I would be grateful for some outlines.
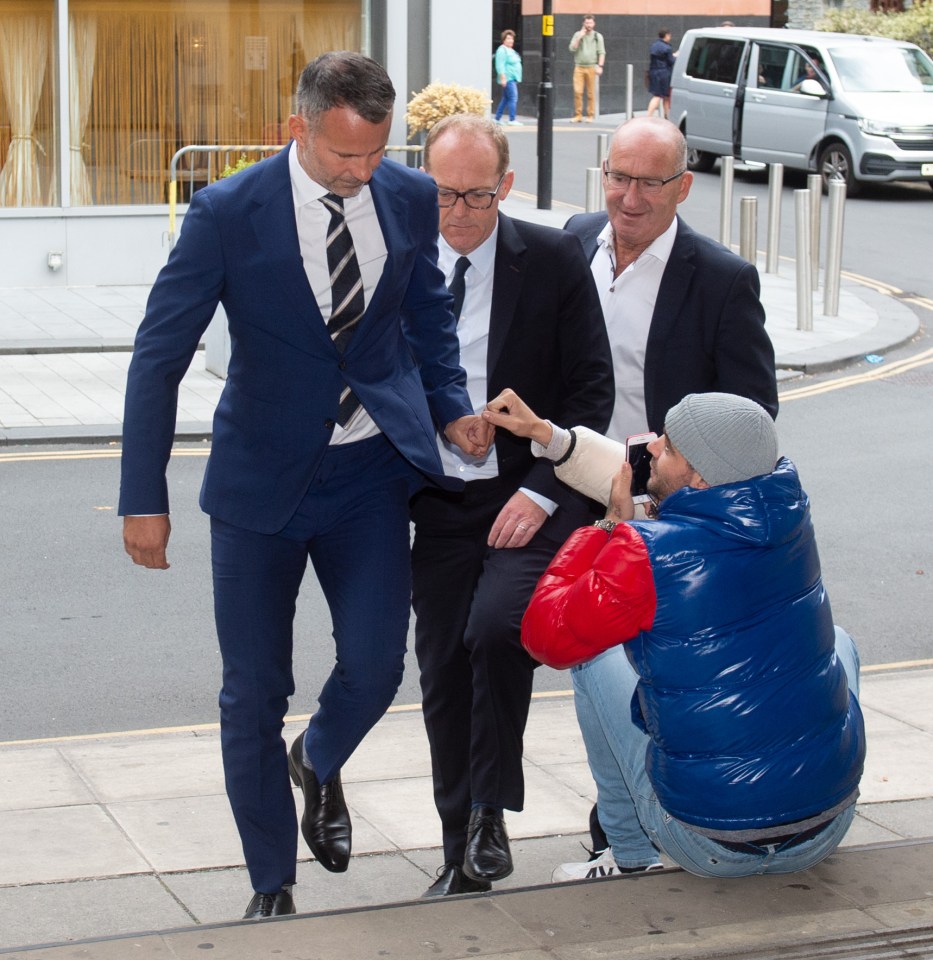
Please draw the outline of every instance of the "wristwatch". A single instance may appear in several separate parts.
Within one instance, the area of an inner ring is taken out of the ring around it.
[[[617,525],[616,521],[609,520],[607,517],[594,522],[592,525],[601,529],[611,535]]]

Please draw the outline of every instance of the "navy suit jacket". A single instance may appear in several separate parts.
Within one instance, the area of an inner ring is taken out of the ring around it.
[[[667,411],[689,393],[719,391],[752,398],[776,418],[778,406],[773,347],[765,329],[765,314],[760,299],[760,281],[755,267],[716,242],[694,231],[679,216],[677,233],[659,289],[647,340],[644,375],[645,403],[649,429],[661,434]],[[580,237],[587,259],[591,261],[597,249],[596,239],[608,221],[606,212],[575,215],[564,228]]]
[[[564,427],[584,425],[603,433],[608,426],[614,400],[611,352],[595,284],[578,241],[564,232],[510,218],[499,213],[487,352],[487,383],[489,400],[509,386],[538,414]],[[516,488],[522,485],[565,506],[579,498],[555,478],[551,461],[532,457],[529,441],[499,429],[495,439],[500,477],[516,477]]]
[[[178,243],[154,285],[137,339],[127,385],[120,509],[121,514],[165,513],[169,508],[165,471],[173,440],[178,385],[219,302],[223,303],[229,323],[231,350],[227,381],[215,412],[212,447],[201,492],[201,508],[217,518],[255,532],[275,533],[288,522],[306,491],[331,437],[341,389],[348,383],[388,439],[414,467],[448,487],[458,483],[443,478],[434,431],[471,411],[448,294],[436,262],[437,210],[435,184],[428,177],[389,160],[381,163],[372,176],[371,191],[388,253],[382,276],[346,350],[341,356],[331,340],[307,279],[300,253],[286,148],[275,156],[193,194]]]

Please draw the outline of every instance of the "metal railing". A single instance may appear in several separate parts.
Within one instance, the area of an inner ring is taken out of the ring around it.
[[[181,161],[198,155],[205,155],[206,161],[205,165],[198,167],[190,163],[182,173],[189,186],[190,191],[194,192],[195,184],[206,185],[218,179],[225,166],[235,165],[241,156],[248,153],[275,154],[288,144],[261,145],[248,144],[244,145],[188,145],[179,149],[172,157],[169,170],[169,226],[167,237],[169,249],[173,248],[176,236],[176,211],[178,203],[179,171]],[[417,163],[417,156],[424,148],[419,145],[390,146],[386,146],[386,153],[402,153],[406,155],[406,161],[410,166],[413,157]],[[223,164],[215,159],[216,155],[223,155]]]

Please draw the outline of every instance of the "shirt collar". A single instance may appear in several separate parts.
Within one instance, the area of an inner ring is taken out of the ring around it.
[[[498,220],[495,227],[488,238],[478,247],[470,253],[466,255],[470,261],[471,268],[476,270],[477,274],[484,277],[491,273],[494,265],[498,231]],[[438,242],[438,264],[445,276],[451,276],[455,264],[461,255],[448,244],[443,235],[439,235]]]
[[[297,144],[294,140],[290,146],[288,155],[289,171],[295,207],[300,208],[320,201],[329,191],[323,186],[311,178],[301,165],[297,156]],[[360,202],[369,188],[367,183],[356,197],[344,198],[344,207],[355,202]]]
[[[639,263],[643,257],[650,257],[666,265],[669,259],[678,228],[679,217],[675,216],[668,228],[647,247],[632,265]],[[611,222],[607,222],[597,238],[597,244],[598,248],[604,248],[614,263],[614,255],[613,232]]]

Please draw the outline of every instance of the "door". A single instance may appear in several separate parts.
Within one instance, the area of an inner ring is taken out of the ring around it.
[[[822,137],[826,122],[828,96],[820,97],[801,92],[800,86],[803,79],[816,79],[828,93],[829,85],[821,69],[822,64],[816,51],[781,44],[754,43],[742,110],[741,139],[741,156],[745,161],[780,162],[792,168],[808,169],[811,151]]]

